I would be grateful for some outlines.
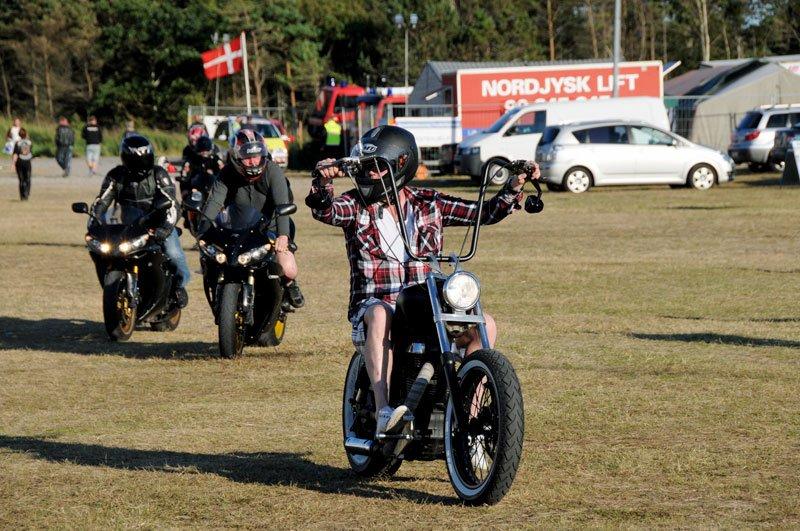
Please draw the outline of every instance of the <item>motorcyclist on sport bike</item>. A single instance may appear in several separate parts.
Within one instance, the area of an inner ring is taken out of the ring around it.
[[[201,192],[205,198],[211,189],[219,173],[224,166],[224,163],[220,157],[218,149],[208,136],[201,136],[197,142],[195,148],[198,158],[190,176],[191,191],[197,190]]]
[[[387,170],[376,165],[355,177],[357,188],[334,197],[332,179],[346,174],[334,164],[333,158],[319,162],[306,203],[312,210],[313,217],[321,222],[343,228],[351,270],[348,318],[352,325],[352,338],[356,347],[363,351],[367,370],[374,392],[378,434],[393,432],[409,409],[404,404],[393,409],[389,404],[389,384],[391,380],[392,356],[390,334],[397,296],[403,288],[423,283],[429,270],[429,264],[409,260],[394,209],[387,206],[385,191],[391,187]],[[405,211],[405,224],[412,247],[416,246],[416,255],[423,256],[440,253],[443,243],[443,226],[466,226],[474,222],[478,212],[478,202],[460,199],[431,189],[418,189],[407,185],[414,178],[418,165],[418,151],[414,137],[410,132],[396,126],[381,126],[366,132],[354,149],[353,156],[382,158],[390,163],[399,194],[400,210]],[[526,177],[525,173],[511,176],[503,188],[483,206],[481,224],[495,224],[519,208]],[[467,356],[482,347],[476,329],[460,337],[458,346],[466,349]],[[489,342],[493,347],[496,337],[496,325],[490,315],[484,313]],[[539,167],[533,164],[532,179],[539,179]]]
[[[262,212],[266,219],[271,219],[276,206],[293,202],[288,181],[280,167],[272,162],[261,135],[254,130],[242,129],[235,134],[233,146],[229,150],[228,161],[220,172],[218,178],[211,188],[202,210],[202,218],[198,224],[198,239],[202,239],[202,235],[210,226],[210,220],[214,219],[224,207],[233,207],[233,216],[238,208],[243,211],[254,209]],[[267,229],[277,234],[275,245],[277,260],[284,272],[284,281],[289,302],[296,308],[304,306],[304,298],[296,280],[298,269],[293,253],[289,250],[289,241],[294,239],[293,224],[288,216],[278,216]]]
[[[176,275],[179,280],[176,284],[175,299],[181,309],[188,304],[188,295],[185,288],[190,279],[190,271],[175,226],[178,215],[174,184],[168,174],[162,167],[155,165],[153,147],[147,138],[139,135],[134,135],[124,138],[120,146],[122,164],[109,171],[102,184],[100,192],[92,206],[95,219],[104,220],[107,211],[115,200],[121,209],[121,221],[126,224],[135,222],[142,213],[151,211],[158,196],[166,198],[173,203],[149,231],[151,235],[163,244],[166,254],[177,270]]]

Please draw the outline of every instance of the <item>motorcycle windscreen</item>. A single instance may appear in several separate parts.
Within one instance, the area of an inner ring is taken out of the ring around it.
[[[216,217],[216,224],[220,227],[235,232],[243,232],[259,224],[263,217],[261,211],[250,206],[232,204],[225,207]]]

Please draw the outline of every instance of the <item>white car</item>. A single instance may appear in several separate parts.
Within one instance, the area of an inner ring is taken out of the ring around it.
[[[734,162],[727,154],[696,144],[675,134],[645,123],[614,120],[574,123],[548,127],[543,134],[536,151],[536,160],[540,165],[542,177],[550,189],[563,189],[575,193],[586,192],[591,186],[664,184],[675,186],[688,186],[701,190],[709,189],[716,184],[734,180]]]

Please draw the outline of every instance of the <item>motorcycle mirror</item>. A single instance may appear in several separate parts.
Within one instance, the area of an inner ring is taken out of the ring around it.
[[[276,206],[275,211],[276,216],[283,216],[290,215],[294,214],[297,210],[296,204],[282,204]]]
[[[538,182],[534,180],[532,183],[537,192],[536,195],[529,195],[526,200],[524,206],[526,212],[532,214],[539,213],[543,210],[544,206],[544,202],[541,198],[542,192],[541,187]]]
[[[89,211],[87,203],[83,202],[75,202],[77,203],[72,203],[71,208],[72,212],[80,214],[88,214]]]

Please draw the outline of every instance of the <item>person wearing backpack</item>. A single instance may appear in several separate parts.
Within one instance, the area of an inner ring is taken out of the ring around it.
[[[68,119],[62,115],[59,119],[59,124],[56,130],[55,136],[56,156],[56,161],[63,170],[62,177],[67,178],[70,173],[73,147],[75,140],[75,135],[74,130],[70,127]]]
[[[15,168],[19,182],[19,192],[21,201],[27,201],[30,193],[32,166],[31,161],[33,157],[32,152],[32,142],[28,137],[27,132],[23,127],[18,130],[19,139],[15,144],[12,155],[12,164]]]

